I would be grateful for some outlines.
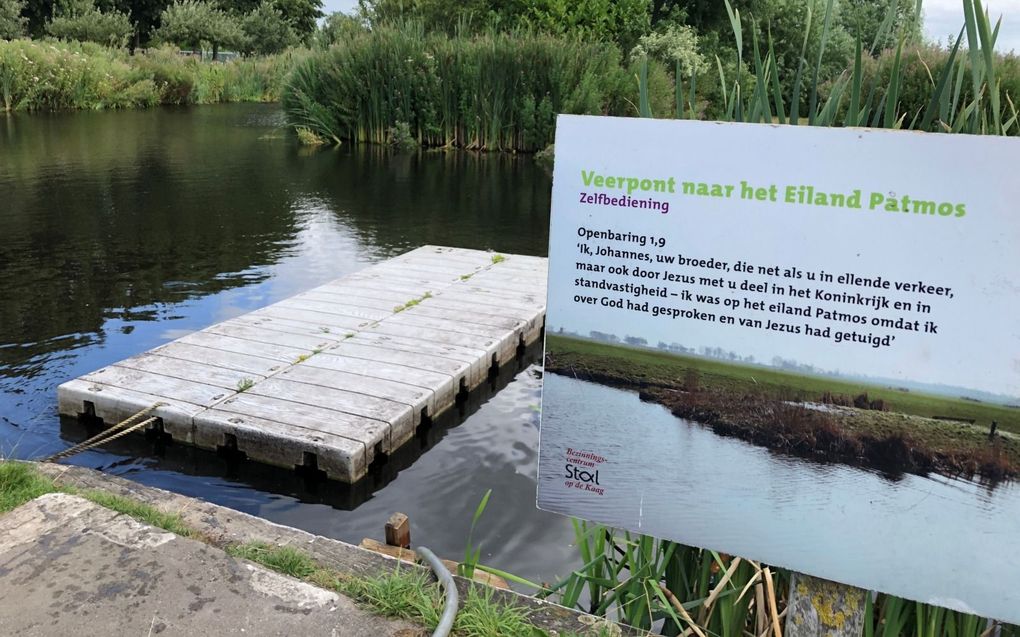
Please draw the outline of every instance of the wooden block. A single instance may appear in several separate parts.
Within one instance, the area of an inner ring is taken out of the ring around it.
[[[398,512],[391,515],[385,526],[385,537],[387,545],[392,546],[406,548],[410,548],[411,544],[411,536],[410,521],[407,515]]]

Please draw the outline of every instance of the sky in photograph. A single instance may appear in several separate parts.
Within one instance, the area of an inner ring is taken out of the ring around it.
[[[945,42],[951,33],[954,38],[964,24],[962,0],[925,0],[924,5],[926,34],[933,39]],[[1020,51],[1020,0],[988,0],[984,4],[992,17],[993,21],[1001,15],[1004,19],[999,38],[998,49],[1004,52],[1013,50]],[[324,0],[324,12],[329,13],[337,11],[351,12],[357,7],[357,0]]]

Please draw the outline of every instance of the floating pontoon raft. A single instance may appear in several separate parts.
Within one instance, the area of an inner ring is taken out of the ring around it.
[[[457,398],[485,381],[493,369],[512,361],[523,347],[539,339],[544,328],[547,266],[543,258],[430,246],[426,246],[280,302],[212,326],[61,385],[57,391],[61,415],[100,417],[108,427],[158,402],[156,426],[179,442],[214,450],[221,447],[240,450],[253,460],[277,466],[317,468],[338,481],[356,482],[379,455],[388,454],[412,438],[419,425],[456,404]]]

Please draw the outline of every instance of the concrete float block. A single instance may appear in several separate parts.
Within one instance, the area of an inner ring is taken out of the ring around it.
[[[210,450],[234,446],[251,460],[287,469],[305,466],[311,453],[316,459],[316,467],[326,473],[329,478],[347,483],[356,482],[367,474],[370,454],[365,442],[329,433],[320,428],[310,429],[283,422],[228,411],[227,409],[214,408],[203,411],[195,417],[195,445]]]
[[[194,439],[193,422],[194,415],[201,412],[206,406],[187,402],[174,398],[113,386],[82,379],[77,379],[61,384],[58,388],[58,407],[60,415],[75,416],[86,413],[86,402],[93,405],[95,416],[103,420],[106,426],[112,426],[159,402],[167,403],[152,411],[151,415],[161,419],[166,432],[178,441],[192,443]]]

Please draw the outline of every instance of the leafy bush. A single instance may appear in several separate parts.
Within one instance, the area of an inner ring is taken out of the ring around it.
[[[690,26],[670,24],[664,32],[653,32],[640,37],[637,45],[632,52],[632,57],[650,56],[664,64],[669,68],[679,68],[683,76],[690,77],[696,73],[703,72],[708,66],[704,57],[698,50],[698,35]]]
[[[46,110],[114,108],[126,106],[145,106],[155,102],[151,84],[138,83],[145,79],[134,74],[122,54],[93,43],[41,43],[18,40],[9,42],[0,42],[0,97],[4,110]]]
[[[617,46],[528,32],[509,34],[491,32],[476,36],[449,36],[437,33],[426,34],[419,23],[400,26],[380,26],[316,54],[297,66],[285,85],[284,103],[291,125],[310,130],[325,139],[387,144],[387,132],[399,122],[405,122],[413,139],[423,146],[454,146],[472,149],[536,151],[552,142],[556,113],[635,114],[636,74],[623,66]],[[652,99],[664,108],[672,103],[672,84],[661,65],[654,64],[650,75]]]
[[[28,19],[22,15],[25,8],[25,2],[18,0],[0,0],[0,40],[12,40],[21,37],[25,34]]]
[[[126,14],[116,11],[104,13],[94,7],[90,7],[84,11],[75,15],[61,16],[54,17],[46,26],[47,33],[62,40],[85,42],[92,42],[116,48],[121,48],[127,45],[133,33],[133,26],[129,18]]]

